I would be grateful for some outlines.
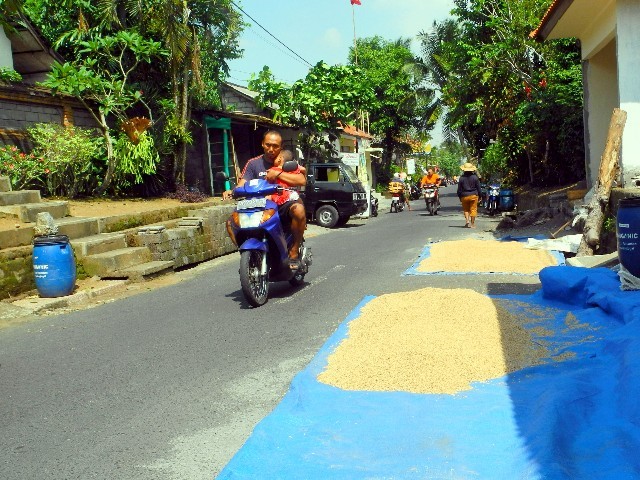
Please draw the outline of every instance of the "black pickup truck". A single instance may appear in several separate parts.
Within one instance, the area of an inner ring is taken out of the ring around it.
[[[321,226],[329,228],[346,224],[351,216],[365,212],[367,208],[367,198],[366,191],[354,172],[348,165],[338,162],[330,163],[310,163],[307,168],[307,182],[303,197],[308,219],[314,221]]]

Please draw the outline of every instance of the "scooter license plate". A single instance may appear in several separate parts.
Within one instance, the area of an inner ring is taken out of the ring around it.
[[[244,210],[258,208],[266,208],[266,198],[262,197],[260,198],[256,198],[246,199],[238,201],[237,206],[237,210]]]
[[[394,196],[393,195],[392,200],[397,201],[401,200],[400,199],[400,197],[398,196]]]

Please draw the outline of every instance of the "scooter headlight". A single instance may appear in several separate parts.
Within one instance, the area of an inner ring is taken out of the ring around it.
[[[240,228],[256,228],[268,220],[275,215],[276,211],[275,209],[267,209],[262,211],[248,212],[234,212],[237,214],[238,222],[237,222]]]
[[[238,212],[238,223],[241,228],[258,228],[262,220],[263,211],[258,211],[256,212]]]

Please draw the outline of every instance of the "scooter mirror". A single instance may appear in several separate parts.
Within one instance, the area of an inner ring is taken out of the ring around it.
[[[228,180],[228,178],[224,171],[220,171],[215,174],[215,179],[218,181],[224,181]]]

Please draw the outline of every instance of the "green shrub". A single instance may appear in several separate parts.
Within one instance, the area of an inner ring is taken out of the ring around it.
[[[0,149],[0,175],[9,177],[13,190],[28,189],[45,189],[45,177],[49,172],[43,157],[38,157],[32,153],[27,154],[14,146],[2,146]]]
[[[33,153],[37,158],[42,158],[46,175],[44,179],[46,194],[74,198],[79,195],[91,193],[96,187],[104,166],[104,160],[100,161],[104,156],[103,139],[95,134],[93,130],[72,126],[65,126],[49,123],[39,123],[27,129],[34,145]]]

